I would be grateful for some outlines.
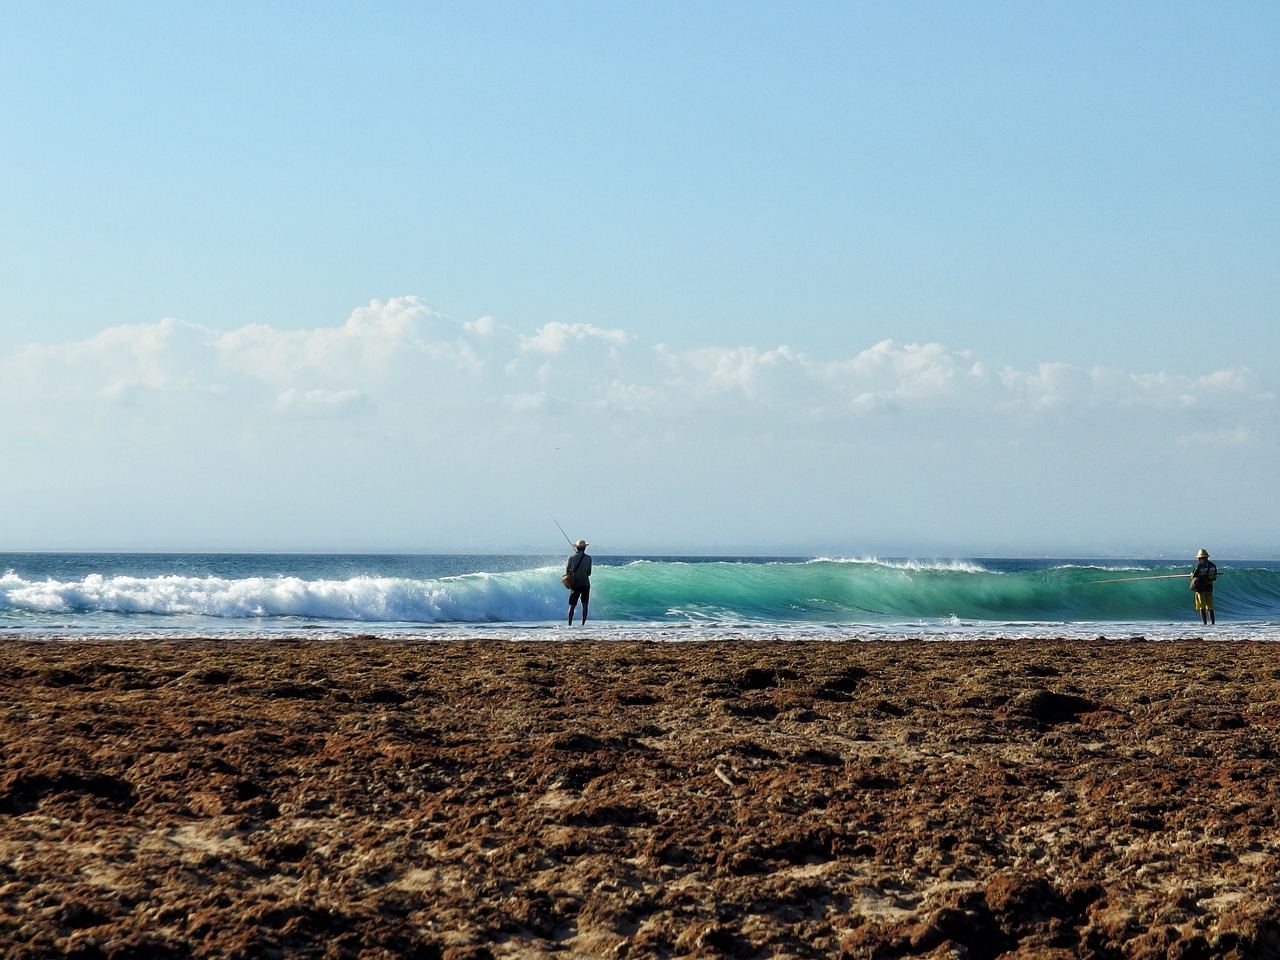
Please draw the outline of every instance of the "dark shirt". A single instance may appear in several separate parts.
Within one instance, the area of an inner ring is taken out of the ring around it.
[[[570,556],[566,564],[566,571],[574,574],[574,590],[590,589],[590,577],[592,566],[592,558],[583,550],[579,550],[574,555]]]
[[[1198,562],[1192,573],[1192,578],[1195,585],[1196,592],[1205,593],[1213,593],[1213,582],[1217,575],[1216,565],[1207,559],[1203,559]]]

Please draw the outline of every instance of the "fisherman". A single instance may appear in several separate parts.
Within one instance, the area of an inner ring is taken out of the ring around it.
[[[1197,552],[1198,562],[1191,575],[1190,587],[1195,593],[1195,609],[1200,613],[1203,625],[1216,624],[1213,595],[1213,585],[1217,575],[1216,565],[1209,560],[1209,553],[1203,548]]]
[[[580,538],[574,545],[575,551],[568,559],[566,565],[566,574],[573,578],[568,601],[568,625],[572,626],[576,605],[580,598],[582,603],[581,623],[585,625],[588,614],[592,558],[585,552],[588,542]]]

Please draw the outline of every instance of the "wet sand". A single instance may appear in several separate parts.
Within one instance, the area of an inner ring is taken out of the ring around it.
[[[1197,642],[810,643],[388,642],[363,638],[339,642],[0,643],[0,957],[616,957],[1247,958],[1280,954],[1279,869],[1280,645]]]

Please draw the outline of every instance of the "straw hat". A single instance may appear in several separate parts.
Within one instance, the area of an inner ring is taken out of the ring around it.
[[[582,539],[580,539],[573,545],[577,548],[581,549],[586,547],[589,545],[588,542]]]
[[[1201,547],[1197,554],[1197,558],[1208,558],[1209,554],[1207,550]]]

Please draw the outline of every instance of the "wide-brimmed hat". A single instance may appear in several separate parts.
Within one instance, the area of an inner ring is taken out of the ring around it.
[[[1199,558],[1208,558],[1210,553],[1205,549],[1202,548],[1198,551],[1197,556]]]
[[[575,547],[580,548],[584,548],[588,546],[588,542],[580,538],[574,545]]]

